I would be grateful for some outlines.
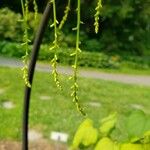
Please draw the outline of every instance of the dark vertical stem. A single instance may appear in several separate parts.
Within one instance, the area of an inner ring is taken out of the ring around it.
[[[35,68],[36,62],[38,55],[40,47],[43,37],[45,30],[48,24],[48,21],[50,17],[50,3],[48,3],[45,9],[42,20],[35,38],[34,42],[31,56],[31,60],[29,64],[29,69],[28,71],[29,81],[32,86],[32,84]],[[22,150],[28,150],[28,129],[29,115],[30,99],[31,91],[32,87],[30,88],[26,86],[25,89],[24,103],[23,118],[23,127],[22,144]]]

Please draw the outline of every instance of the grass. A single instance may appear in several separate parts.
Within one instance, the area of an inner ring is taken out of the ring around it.
[[[139,75],[150,75],[150,69],[133,69],[129,67],[121,67],[123,68],[115,69],[100,69],[86,68],[88,70],[93,70],[94,71],[95,70],[96,71],[110,73],[112,73],[119,74],[117,73],[122,74]]]
[[[52,130],[64,132],[68,133],[70,135],[69,142],[70,142],[75,132],[78,125],[84,118],[77,112],[75,107],[70,96],[70,88],[71,84],[67,77],[61,75],[61,79],[63,87],[63,91],[59,91],[56,87],[50,74],[46,73],[36,72],[35,75],[32,94],[31,98],[30,121],[30,127],[39,131],[42,132],[45,138],[48,138],[50,133]],[[150,103],[149,104],[150,96],[150,87],[131,85],[105,81],[101,80],[90,79],[80,78],[79,81],[80,88],[79,95],[81,101],[89,117],[95,121],[95,124],[98,124],[100,119],[101,118],[107,115],[111,112],[117,111],[120,115],[125,115],[133,109],[129,104],[139,104],[143,106],[145,111],[149,113]],[[13,69],[0,67],[0,89],[4,89],[6,91],[0,94],[0,104],[1,105],[2,101],[9,100],[15,104],[15,108],[8,110],[5,109],[0,106],[0,136],[0,140],[4,139],[21,140],[21,134],[22,112],[23,101],[24,87],[22,79],[22,72],[18,69]],[[99,107],[90,106],[88,102],[99,102],[103,106]],[[40,100],[40,96],[50,96],[50,100]]]

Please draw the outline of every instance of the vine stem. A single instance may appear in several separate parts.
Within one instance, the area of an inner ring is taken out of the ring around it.
[[[57,48],[59,47],[58,44],[57,28],[58,20],[57,22],[56,11],[56,5],[55,0],[50,1],[53,3],[53,20],[54,20],[52,25],[50,26],[53,27],[54,27],[54,41],[53,42],[54,46],[50,48],[50,50],[54,50],[54,56],[52,60],[51,60],[53,71],[52,72],[54,79],[55,82],[57,87],[61,90],[62,90],[62,88],[60,84],[60,82],[58,78],[57,63],[58,58],[57,57]]]
[[[21,0],[21,4],[23,16],[24,16],[24,5],[23,0]]]
[[[55,36],[54,34],[55,38],[54,44],[57,48],[57,24],[56,11],[56,7],[55,0],[53,0],[53,8],[54,22],[54,32]],[[56,49],[55,50],[56,52]]]
[[[80,13],[80,0],[78,0],[77,11],[77,27],[76,42],[76,49],[75,54],[76,52],[75,56],[74,71],[74,81],[76,84],[77,80],[77,65],[78,59],[79,45],[80,35],[79,37],[80,31],[80,18],[81,20]]]
[[[73,97],[73,101],[76,105],[77,106],[77,110],[84,116],[86,115],[84,112],[84,111],[79,102],[78,95],[77,96],[78,89],[77,76],[78,66],[77,62],[78,64],[78,55],[80,51],[79,44],[80,46],[80,26],[81,22],[80,9],[81,2],[82,1],[78,0],[77,9],[77,24],[76,28],[77,32],[76,37],[76,43],[75,56],[75,60],[73,68],[74,68],[74,74],[73,78],[74,80],[74,84],[71,88],[73,89],[73,91],[71,95]]]
[[[77,13],[77,29],[76,42],[76,49],[75,62],[75,74],[77,77],[77,65],[78,57],[79,47],[80,37],[79,33],[80,35],[80,24],[81,20],[80,11],[80,0],[78,0]]]
[[[28,65],[29,49],[29,43],[30,41],[28,35],[28,27],[29,29],[28,24],[28,12],[29,14],[28,7],[28,0],[25,0],[25,3],[23,3],[23,0],[21,0],[22,11],[23,15],[23,19],[24,33],[22,46],[23,45],[25,49],[25,55],[21,58],[23,58],[23,62],[24,66],[22,69],[23,73],[23,77],[25,84],[29,87],[31,87],[30,82],[29,84],[27,69],[28,69]]]
[[[34,17],[35,21],[36,21],[38,13],[38,6],[36,0],[33,0],[34,10]]]

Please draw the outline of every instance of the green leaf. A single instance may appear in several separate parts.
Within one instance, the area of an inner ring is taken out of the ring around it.
[[[121,150],[146,150],[144,149],[143,148],[142,144],[134,144],[130,143],[126,143],[121,145]],[[147,148],[147,150],[148,150],[148,149]]]
[[[150,116],[146,116],[146,121],[144,129],[144,135],[141,139],[140,142],[145,144],[146,143],[150,143]],[[149,147],[149,149],[150,149],[150,148]]]
[[[106,137],[105,137],[101,139],[100,140],[97,144],[94,150],[119,150],[120,149],[119,146],[120,148],[119,144],[115,144],[112,140]]]
[[[127,117],[122,115],[119,115],[117,119],[117,122],[114,129],[112,130],[111,134],[108,135],[112,138],[110,139],[112,139],[120,143],[129,142],[128,134],[126,130],[127,130],[126,127],[126,121]]]
[[[146,121],[144,130],[145,132],[150,131],[150,116],[146,116]]]
[[[146,144],[143,145],[143,150],[150,150],[150,143]]]
[[[143,111],[135,111],[134,113],[133,111],[127,120],[127,125],[126,123],[127,131],[127,132],[131,141],[131,142],[135,142],[144,134],[144,130],[146,121],[146,117]]]
[[[104,118],[101,120],[101,124],[99,129],[101,134],[105,135],[104,136],[108,135],[110,131],[114,128],[117,121],[117,113],[114,113],[108,116],[109,117]]]
[[[147,130],[144,134],[144,135],[140,140],[141,143],[145,144],[150,143],[150,129],[148,132]]]
[[[73,143],[72,146],[74,148],[78,148],[80,144],[81,145],[87,146],[92,145],[96,143],[98,137],[98,133],[97,128],[96,130],[93,126],[93,121],[90,119],[86,119],[79,127],[74,137]]]

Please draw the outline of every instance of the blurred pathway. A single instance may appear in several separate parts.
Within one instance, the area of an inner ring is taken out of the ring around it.
[[[100,79],[119,82],[124,83],[131,84],[135,84],[147,86],[150,86],[150,76],[142,75],[134,75],[120,74],[106,73],[98,71],[94,71],[81,69],[80,70],[79,76],[89,78]],[[0,57],[0,66],[15,68],[21,68],[23,65],[21,61],[21,60],[9,58]],[[38,71],[45,72],[50,72],[51,70],[51,69],[50,65],[46,64],[39,64],[39,62],[36,66],[36,70]],[[69,67],[58,67],[58,71],[63,74],[67,75],[71,75],[72,73],[72,69]]]

